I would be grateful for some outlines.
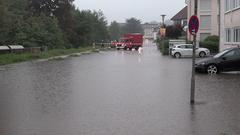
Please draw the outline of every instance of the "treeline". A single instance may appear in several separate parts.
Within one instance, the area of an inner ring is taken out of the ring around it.
[[[116,22],[112,22],[110,26],[108,26],[107,21],[104,16],[104,14],[100,11],[80,10],[75,7],[73,3],[74,0],[0,0],[0,45],[18,44],[27,47],[36,47],[46,46],[51,49],[58,48],[78,48],[78,47],[90,45],[94,42],[98,42],[114,40],[119,38],[121,34],[125,33],[129,33],[133,32],[142,33],[143,31],[141,27],[141,21],[135,18],[127,19],[123,26]]]
[[[81,11],[74,7],[73,0],[0,0],[0,45],[11,44],[20,44],[26,47],[43,46],[47,46],[51,49],[56,48],[67,48],[84,46],[88,45],[94,41],[96,42],[108,39],[109,37],[106,19],[101,11],[88,11],[90,10]]]

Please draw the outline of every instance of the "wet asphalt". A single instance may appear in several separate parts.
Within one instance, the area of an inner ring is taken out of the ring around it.
[[[191,59],[187,58],[179,59],[174,59],[170,57],[161,55],[154,44],[150,42],[146,42],[142,55],[135,51],[119,51],[113,50],[56,60],[26,62],[4,66],[0,66],[0,135],[240,135],[240,74],[236,73],[224,73],[212,76],[204,74],[196,74],[196,106],[189,105],[191,72]]]

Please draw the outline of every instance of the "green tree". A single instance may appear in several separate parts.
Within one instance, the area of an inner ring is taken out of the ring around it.
[[[119,24],[115,21],[111,22],[111,23],[109,27],[109,31],[110,39],[112,40],[116,40],[120,38],[121,34],[120,28]]]
[[[131,18],[126,20],[126,24],[123,28],[123,32],[126,33],[143,33],[143,29],[141,23],[141,21],[135,18]]]
[[[66,41],[63,34],[61,30],[58,26],[58,22],[57,19],[45,16],[46,15],[42,15],[38,17],[31,17],[24,22],[24,23],[19,26],[18,30],[16,33],[15,38],[17,43],[22,44],[26,47],[39,46],[47,46],[51,49],[56,48],[64,48],[64,44],[66,47],[65,41]]]
[[[91,44],[93,42],[99,42],[108,38],[107,23],[103,14],[101,11],[97,12],[95,11],[85,10],[79,11],[81,10],[75,10],[74,13],[74,27],[75,37],[72,37],[74,41],[75,45],[73,46],[77,47],[81,45],[87,44]]]

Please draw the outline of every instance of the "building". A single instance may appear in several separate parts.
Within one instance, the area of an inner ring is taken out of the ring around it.
[[[197,14],[200,20],[200,26],[199,31],[197,34],[197,41],[202,41],[207,37],[211,35],[215,35],[219,36],[220,28],[220,11],[219,7],[220,3],[220,0],[198,0],[198,9]],[[188,19],[188,21],[193,14],[194,16],[194,0],[187,0],[185,1],[187,5]],[[188,40],[192,41],[193,39],[193,38],[188,32],[188,37],[187,35]]]
[[[155,30],[158,29],[159,29],[160,24],[156,22],[152,22],[150,23],[146,23],[142,25],[144,32],[144,39],[155,40],[156,40],[157,36],[157,32],[159,32]]]
[[[188,21],[187,17],[188,19],[187,13],[188,9],[187,6],[185,7],[180,11],[173,17],[171,19],[175,25],[180,25],[184,27],[187,26],[188,22]]]
[[[221,17],[220,41],[220,51],[221,51],[227,48],[233,47],[240,46],[240,0],[221,0],[221,5],[220,9],[221,13]]]

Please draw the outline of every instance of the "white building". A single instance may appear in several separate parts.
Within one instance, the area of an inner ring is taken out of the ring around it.
[[[156,31],[156,29],[160,30],[159,29],[160,24],[156,22],[157,23],[146,23],[142,25],[144,32],[144,39],[156,40],[158,31]]]
[[[219,36],[220,22],[219,23],[220,17],[219,19],[220,15],[219,4],[220,0],[198,0],[198,9],[197,14],[200,20],[200,26],[199,31],[197,35],[197,41],[202,41],[207,37],[211,35],[215,35]],[[186,0],[186,2],[188,9],[188,21],[193,14],[194,16],[194,0]],[[192,40],[193,38],[188,32],[188,40]]]
[[[221,18],[221,22],[220,47],[220,51],[221,51],[227,48],[233,47],[240,46],[240,0],[221,0]]]

